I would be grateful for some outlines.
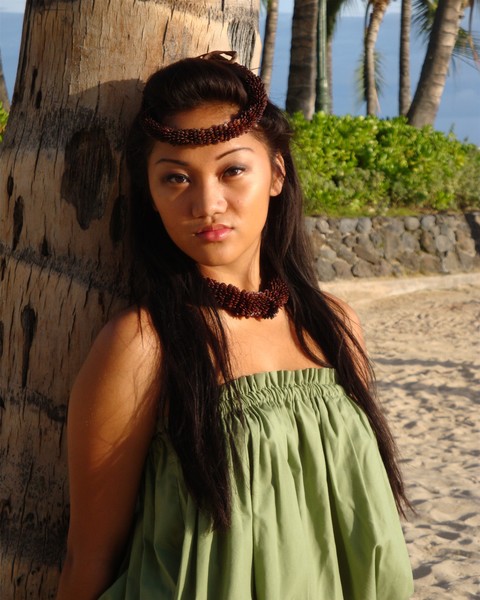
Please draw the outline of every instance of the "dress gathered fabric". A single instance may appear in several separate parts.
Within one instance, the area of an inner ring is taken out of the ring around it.
[[[196,505],[186,488],[179,461],[165,432],[158,432],[154,438],[147,459],[139,501],[139,510],[127,558],[118,579],[100,598],[107,600],[407,600],[413,593],[412,572],[396,507],[374,434],[364,413],[347,395],[339,384],[334,370],[311,368],[305,370],[269,372],[241,377],[236,381],[243,407],[244,421],[242,425],[236,412],[224,410],[224,418],[240,431],[237,442],[242,469],[232,470],[233,511],[231,528],[225,533],[212,531],[210,520]]]

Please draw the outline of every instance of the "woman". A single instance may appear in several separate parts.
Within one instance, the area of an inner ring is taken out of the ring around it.
[[[289,147],[290,131],[283,113],[268,101],[260,78],[234,62],[234,53],[214,52],[199,58],[182,60],[155,73],[145,87],[142,107],[131,131],[127,152],[131,180],[136,306],[115,317],[101,332],[74,385],[69,410],[68,435],[71,507],[67,554],[57,599],[174,599],[403,600],[412,594],[411,572],[397,513],[407,503],[388,427],[372,395],[372,379],[357,317],[350,308],[318,290],[302,222],[302,198]]]

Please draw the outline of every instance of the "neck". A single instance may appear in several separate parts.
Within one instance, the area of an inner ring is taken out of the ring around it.
[[[203,277],[228,285],[232,285],[242,290],[250,292],[258,292],[261,288],[262,282],[259,269],[252,269],[244,274],[241,275],[236,273],[225,272],[221,270],[206,267],[202,267],[200,271]],[[269,282],[264,282],[262,283],[267,284]]]

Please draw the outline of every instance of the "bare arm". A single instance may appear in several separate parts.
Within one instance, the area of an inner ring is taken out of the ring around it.
[[[141,475],[148,448],[154,432],[157,412],[153,381],[157,355],[157,347],[148,322],[141,329],[136,311],[130,309],[112,321],[101,331],[74,384],[69,405],[68,422],[68,455],[70,498],[71,507],[66,559],[59,586],[57,600],[95,600],[111,583],[128,539]]]

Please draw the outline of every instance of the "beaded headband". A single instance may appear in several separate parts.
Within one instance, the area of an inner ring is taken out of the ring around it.
[[[227,122],[207,128],[178,129],[162,125],[151,116],[146,113],[141,116],[141,125],[146,133],[157,140],[166,142],[172,145],[208,145],[228,141],[233,138],[238,137],[250,130],[262,118],[267,102],[267,96],[264,85],[261,79],[246,67],[236,62],[237,53],[233,51],[213,51],[198,57],[202,59],[223,61],[229,64],[245,78],[245,85],[249,97],[249,101],[245,108]]]

